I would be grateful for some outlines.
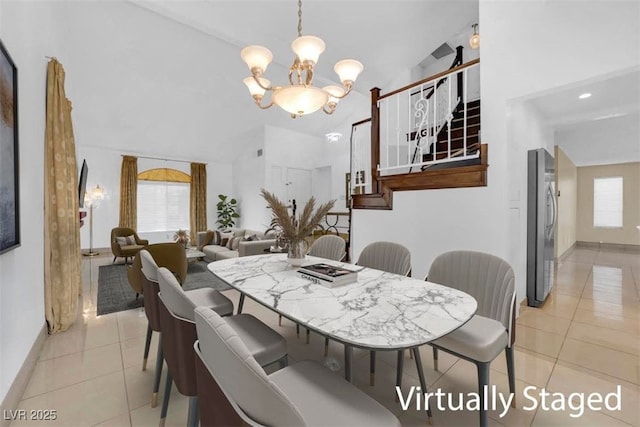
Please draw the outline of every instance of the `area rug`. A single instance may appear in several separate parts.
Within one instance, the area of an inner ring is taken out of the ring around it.
[[[97,309],[97,315],[101,315],[116,312],[142,307],[144,304],[143,296],[136,297],[135,293],[128,283],[126,270],[128,267],[121,264],[105,265],[99,267],[98,284]],[[230,287],[213,275],[207,268],[207,263],[203,261],[193,263],[189,263],[187,275],[183,288],[186,290],[196,289],[206,287],[211,287],[217,290],[226,290]]]

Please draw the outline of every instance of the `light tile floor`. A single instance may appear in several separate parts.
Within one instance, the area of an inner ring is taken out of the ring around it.
[[[490,425],[640,425],[640,254],[579,248],[558,265],[556,286],[544,307],[537,309],[522,306],[517,323],[516,364],[517,407],[501,418],[497,411],[490,412]],[[39,359],[19,407],[23,409],[56,409],[58,418],[46,425],[85,426],[154,426],[158,424],[160,408],[150,408],[150,401],[157,339],[154,335],[147,371],[140,371],[147,322],[142,308],[96,317],[98,266],[111,263],[110,256],[83,259],[84,296],[81,302],[77,322],[67,332],[47,337]],[[523,397],[523,388],[532,385],[553,392],[572,393],[613,392],[619,384],[622,388],[622,405],[619,411],[586,411],[580,418],[572,418],[570,409],[562,411],[523,410],[530,404]],[[405,412],[395,400],[395,352],[378,353],[376,386],[368,386],[368,358],[366,352],[357,350],[354,356],[354,383],[394,412],[404,425],[425,425],[425,410],[411,409]],[[475,366],[443,353],[440,357],[440,372],[433,371],[430,346],[421,349],[426,377],[431,391],[440,388],[445,392],[466,393],[476,391],[477,379]],[[313,359],[323,363],[323,338],[312,334],[310,345],[296,336],[294,324],[285,320],[279,328],[276,314],[248,300],[244,311],[254,314],[286,337],[291,361]],[[434,425],[439,426],[477,425],[477,413],[434,409]],[[185,425],[188,400],[173,389],[166,425]],[[492,363],[490,382],[503,392],[508,391],[505,359],[501,356]],[[404,389],[419,384],[414,362],[406,357],[403,381]],[[343,347],[332,342],[329,355],[341,362]],[[227,291],[228,296],[237,302],[236,291]]]

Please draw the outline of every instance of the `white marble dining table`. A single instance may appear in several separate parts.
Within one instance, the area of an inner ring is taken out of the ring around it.
[[[351,381],[352,348],[357,347],[370,350],[397,350],[412,349],[418,368],[422,389],[427,390],[417,348],[458,328],[470,319],[476,312],[477,302],[473,297],[459,290],[426,281],[373,269],[307,256],[304,264],[325,263],[359,270],[356,282],[332,288],[314,283],[297,273],[298,267],[291,266],[286,260],[287,254],[270,254],[235,258],[210,263],[207,268],[217,277],[241,293],[241,302],[246,296],[311,330],[345,344],[345,377]]]

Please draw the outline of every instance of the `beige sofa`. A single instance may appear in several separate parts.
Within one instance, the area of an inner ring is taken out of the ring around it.
[[[209,261],[215,261],[232,258],[254,255],[265,254],[270,247],[275,244],[275,236],[269,233],[267,235],[263,232],[245,229],[237,229],[232,231],[230,238],[236,238],[234,245],[230,248],[226,245],[221,245],[222,241],[217,241],[218,235],[213,236],[213,241],[207,243],[208,237],[217,232],[206,231],[197,233],[197,247],[206,255],[205,259]],[[225,237],[225,233],[220,233],[220,238]]]

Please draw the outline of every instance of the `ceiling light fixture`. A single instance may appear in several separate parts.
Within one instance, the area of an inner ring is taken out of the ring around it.
[[[325,49],[325,44],[323,40],[315,36],[302,36],[302,2],[298,0],[298,37],[290,44],[295,55],[295,59],[289,70],[289,86],[273,86],[263,75],[273,58],[273,54],[265,47],[254,45],[245,47],[241,52],[242,59],[247,63],[252,75],[243,80],[259,108],[267,109],[276,104],[289,113],[292,118],[312,113],[322,108],[325,113],[332,114],[335,110],[340,99],[344,98],[351,90],[356,79],[363,69],[363,65],[358,61],[351,59],[342,60],[335,64],[334,70],[338,75],[342,83],[342,87],[335,85],[326,86],[321,89],[312,85],[314,69],[320,55]],[[272,92],[270,101],[267,105],[262,104],[263,95],[268,91]]]
[[[325,134],[326,139],[328,143],[332,143],[336,142],[340,140],[342,136],[342,134],[337,132],[333,132]]]
[[[473,49],[478,49],[480,44],[480,36],[478,33],[478,25],[477,23],[473,25],[472,26],[473,30],[473,34],[471,36],[469,40],[470,47]]]
[[[586,99],[592,96],[592,94],[590,93],[584,93],[578,96],[579,99]]]

